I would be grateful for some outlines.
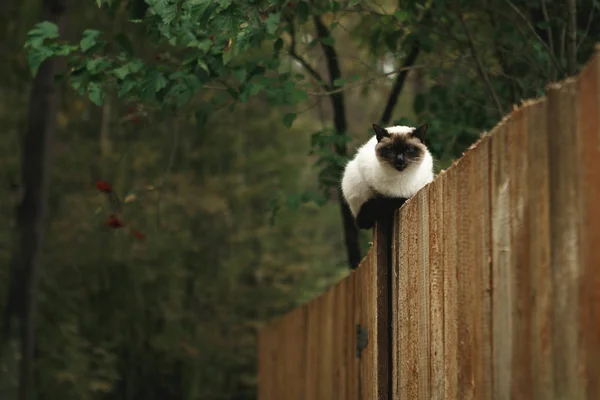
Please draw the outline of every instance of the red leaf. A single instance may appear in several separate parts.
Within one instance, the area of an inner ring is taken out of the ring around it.
[[[131,232],[133,235],[135,237],[140,240],[143,240],[145,237],[146,236],[142,233],[132,228],[131,231]]]
[[[135,124],[138,124],[139,122],[138,118],[136,116],[132,116],[131,118],[131,122]]]
[[[123,227],[124,225],[123,221],[118,218],[113,214],[111,214],[105,221],[105,225],[116,229]]]
[[[110,183],[106,181],[102,180],[97,180],[96,183],[96,188],[102,192],[107,193],[111,193],[112,191],[112,187]]]

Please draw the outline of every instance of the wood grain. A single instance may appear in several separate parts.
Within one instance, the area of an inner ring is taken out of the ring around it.
[[[552,336],[552,276],[550,264],[550,210],[549,187],[549,168],[539,168],[539,165],[548,165],[548,149],[546,132],[547,122],[547,103],[544,99],[535,103],[530,102],[525,109],[527,125],[527,192],[529,228],[529,235],[527,240],[529,248],[529,271],[531,282],[530,290],[531,314],[531,336],[526,339],[531,339],[530,358],[529,365],[533,372],[531,394],[531,399],[550,400],[554,399],[552,386],[553,376]]]
[[[428,242],[430,299],[430,340],[430,398],[434,400],[441,400],[445,399],[444,377],[445,373],[444,344],[444,266],[445,254],[443,250],[444,225],[443,202],[443,189],[445,182],[445,175],[441,175],[436,182],[428,187],[429,193],[428,197],[429,203],[427,207],[429,211],[429,238]]]
[[[579,376],[580,353],[579,348],[579,283],[581,271],[581,263],[579,250],[580,242],[580,194],[578,182],[579,173],[578,130],[578,102],[577,83],[573,78],[559,84],[550,85],[547,90],[548,104],[548,127],[549,174],[551,246],[551,266],[553,285],[553,342],[554,390],[555,398],[582,399],[585,387]]]

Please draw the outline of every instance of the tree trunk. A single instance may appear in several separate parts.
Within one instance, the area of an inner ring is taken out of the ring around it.
[[[54,79],[59,67],[59,62],[55,59],[48,59],[41,65],[33,82],[28,112],[28,125],[22,143],[21,172],[21,183],[24,193],[21,201],[17,208],[17,230],[16,246],[13,256],[8,301],[4,316],[3,332],[10,334],[10,323],[15,317],[19,320],[21,355],[19,373],[19,383],[18,400],[28,400],[33,392],[33,362],[35,347],[35,325],[37,285],[43,244],[52,159],[51,154],[59,101],[58,93],[55,88]],[[64,29],[66,5],[66,0],[44,0],[43,9],[43,19],[56,23],[60,31]]]
[[[404,87],[409,71],[408,69],[403,69],[398,75],[390,93],[384,110],[380,119],[380,123],[387,126],[390,122],[398,99]],[[412,67],[416,61],[420,52],[420,42],[415,42],[412,47],[410,52],[407,56],[402,65],[403,68]]]
[[[347,252],[347,256],[350,268],[354,269],[360,264],[361,258],[358,229],[355,222],[348,205],[344,199],[340,189],[338,189],[338,195],[343,225],[345,243]],[[347,120],[345,110],[344,96],[343,92],[330,93],[329,97],[332,107],[333,112],[334,126],[336,133],[342,135],[347,133]],[[341,77],[341,72],[336,51],[333,47],[322,42],[321,44],[326,61],[329,75],[329,87],[334,88],[333,82]],[[319,16],[314,16],[313,21],[319,38],[330,37],[330,32]],[[335,145],[336,154],[343,157],[347,156],[347,150],[346,145]],[[340,178],[342,172],[340,169]]]

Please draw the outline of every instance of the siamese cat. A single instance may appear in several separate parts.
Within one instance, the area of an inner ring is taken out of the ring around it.
[[[373,227],[376,221],[393,216],[394,211],[423,187],[432,181],[434,177],[433,166],[433,159],[424,141],[425,134],[428,128],[427,123],[418,127],[396,126],[385,128],[373,124],[375,135],[357,150],[355,157],[346,165],[343,175],[341,185],[343,195],[360,229],[369,229]]]

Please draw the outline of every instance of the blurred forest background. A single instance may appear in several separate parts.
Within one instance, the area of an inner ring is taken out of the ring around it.
[[[546,83],[572,75],[588,59],[600,37],[600,11],[597,0],[432,0],[428,1],[386,0],[114,0],[110,1],[4,0],[0,6],[0,224],[0,303],[2,330],[0,346],[0,399],[255,399],[255,334],[264,322],[319,294],[354,268],[369,247],[370,233],[357,232],[338,194],[339,171],[357,146],[369,138],[371,123],[429,123],[428,139],[439,168],[444,168],[522,99],[540,96]],[[42,156],[51,148],[52,158]]]

